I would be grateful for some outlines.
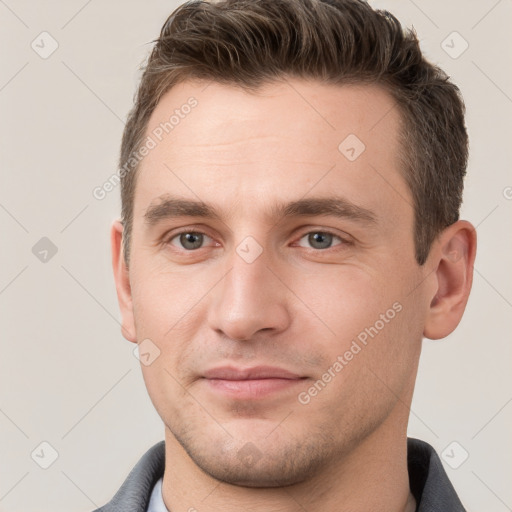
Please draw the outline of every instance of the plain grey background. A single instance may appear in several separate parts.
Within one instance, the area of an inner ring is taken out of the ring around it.
[[[91,193],[115,172],[123,127],[140,74],[138,70],[167,17],[181,1],[70,1],[0,0],[0,46],[2,50],[0,77],[0,166],[1,170],[0,207],[2,258],[0,273],[1,342],[0,377],[0,511],[89,511],[109,500],[144,451],[163,437],[163,426],[146,393],[134,347],[120,335],[118,307],[110,264],[109,229],[120,208],[118,187],[100,201]],[[511,339],[512,287],[510,265],[512,250],[512,91],[511,42],[512,1],[508,0],[414,0],[379,0],[370,3],[393,12],[406,25],[415,27],[426,55],[445,69],[462,90],[466,103],[471,152],[462,216],[477,226],[479,241],[473,289],[465,315],[458,329],[443,341],[425,341],[410,419],[409,435],[426,440],[436,448],[457,491],[469,511],[503,512],[512,509],[512,438],[512,348]]]

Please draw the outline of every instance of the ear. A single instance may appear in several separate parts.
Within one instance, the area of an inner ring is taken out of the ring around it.
[[[133,310],[133,306],[128,268],[127,268],[123,252],[123,226],[120,220],[116,220],[112,225],[111,230],[111,240],[112,262],[114,277],[122,319],[121,331],[123,336],[129,341],[133,342],[137,342]]]
[[[476,232],[472,224],[466,221],[457,221],[442,232],[431,255],[435,259],[431,263],[434,268],[436,285],[428,311],[424,329],[424,336],[430,339],[439,339],[448,336],[457,326],[461,319],[467,303],[473,280],[473,269],[476,252]]]

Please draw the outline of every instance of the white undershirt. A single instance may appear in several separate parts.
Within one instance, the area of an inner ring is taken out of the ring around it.
[[[162,482],[163,478],[161,477],[156,483],[152,491],[148,507],[147,512],[169,512],[164,503],[162,493]]]

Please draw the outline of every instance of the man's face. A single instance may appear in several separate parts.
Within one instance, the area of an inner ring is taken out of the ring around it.
[[[158,143],[143,160],[137,180],[129,274],[134,322],[129,328],[159,357],[142,369],[150,397],[168,429],[198,467],[218,479],[251,487],[293,484],[351,454],[371,433],[404,430],[414,383],[428,301],[422,281],[427,272],[414,259],[412,196],[400,173],[398,133],[400,116],[389,94],[374,86],[330,86],[294,79],[287,84],[268,84],[255,95],[214,83],[185,82],[173,88],[160,101],[149,122],[147,133]],[[203,215],[171,200],[203,202],[214,210],[217,216]],[[160,142],[154,134],[178,109],[181,116]],[[192,96],[198,102],[191,108],[182,108]]]

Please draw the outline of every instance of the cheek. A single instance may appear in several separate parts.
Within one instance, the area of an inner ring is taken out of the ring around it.
[[[134,265],[132,294],[137,337],[138,341],[149,340],[155,346],[154,350],[159,356],[150,366],[142,366],[145,381],[151,396],[157,401],[169,394],[180,395],[182,391],[178,382],[185,386],[189,384],[191,378],[187,361],[197,361],[201,354],[201,339],[197,332],[204,328],[208,298],[208,291],[213,288],[218,279],[211,271],[193,274],[178,270],[170,271],[162,266],[149,269]]]
[[[296,293],[317,317],[304,309],[305,314],[313,320],[298,320],[305,330],[317,331],[316,342],[308,347],[304,346],[304,350],[316,351],[321,354],[322,366],[319,370],[323,373],[336,364],[336,383],[333,387],[345,393],[355,389],[371,389],[373,383],[377,388],[381,387],[370,370],[383,378],[399,383],[410,370],[421,346],[421,321],[416,303],[412,297],[406,297],[407,293],[399,281],[387,278],[391,273],[376,275],[362,270],[347,266],[334,271],[330,269],[324,276],[320,273],[297,282]]]
[[[177,270],[171,271],[162,265],[158,268],[145,269],[141,266],[133,268],[133,278],[132,295],[138,340],[145,337],[153,337],[157,340],[162,340],[175,336],[178,331],[187,330],[195,311],[194,310],[207,291],[213,287],[215,283],[211,274],[186,274]]]
[[[323,270],[309,276],[296,279],[296,285],[292,288],[296,294],[310,310],[309,316],[313,314],[317,317],[319,326],[324,332],[323,339],[336,339],[335,347],[340,349],[367,327],[374,324],[379,318],[380,313],[385,312],[394,303],[391,299],[392,293],[386,290],[373,275],[351,265],[346,265],[333,270],[333,266],[326,266]]]

